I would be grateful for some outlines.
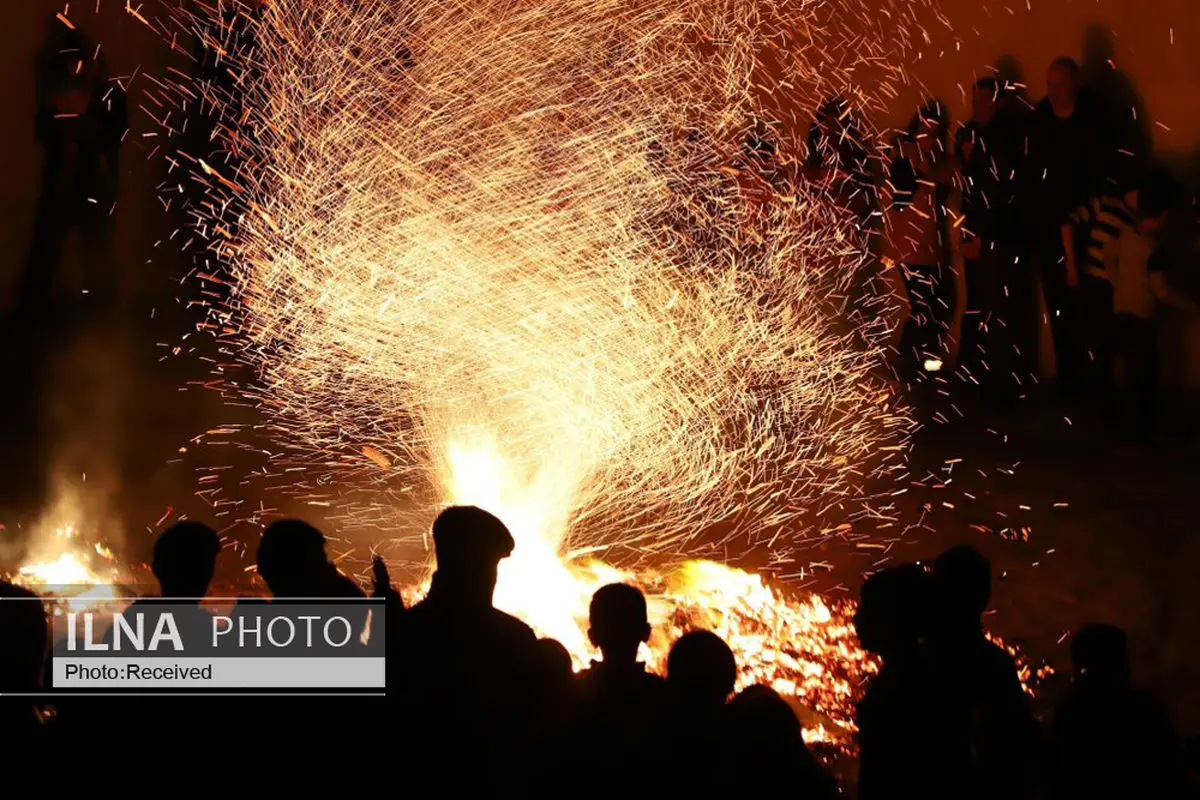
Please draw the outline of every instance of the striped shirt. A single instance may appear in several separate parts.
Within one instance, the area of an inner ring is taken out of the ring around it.
[[[1110,196],[1097,196],[1070,214],[1067,223],[1077,230],[1086,227],[1088,237],[1087,254],[1081,268],[1098,277],[1106,277],[1114,249],[1124,231],[1135,226],[1135,215],[1122,198]]]

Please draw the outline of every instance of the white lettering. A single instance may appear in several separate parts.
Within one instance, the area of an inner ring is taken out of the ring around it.
[[[66,614],[67,636],[67,647],[68,651],[74,651],[76,648],[76,614],[72,612]]]
[[[296,633],[294,624],[290,618],[286,617],[275,617],[268,623],[267,632],[267,637],[270,644],[276,647],[285,647],[293,641]],[[281,643],[276,640],[272,632],[277,622],[282,622],[286,624],[289,630],[289,635],[286,641]]]
[[[352,627],[350,623],[346,618],[339,616],[334,616],[325,622],[324,629],[324,637],[327,643],[334,647],[342,647],[348,642],[352,634]],[[335,621],[339,621],[345,626],[345,636],[340,643],[335,643],[330,636],[330,627]]]
[[[156,650],[161,639],[168,639],[176,651],[181,651],[185,648],[171,613],[163,613],[159,616],[156,628],[149,645],[150,650]]]
[[[123,613],[118,613],[113,615],[113,641],[112,646],[114,651],[121,649],[122,630],[133,647],[139,651],[144,649],[144,615],[136,612],[135,630],[131,628]]]
[[[253,629],[250,629],[254,636],[254,647],[261,647],[261,617],[255,617],[255,625]],[[246,646],[245,642],[245,638],[247,631],[245,624],[245,617],[239,617],[239,647],[243,648]]]
[[[317,616],[302,615],[297,618],[306,622],[306,642],[305,646],[309,648],[313,647],[313,621],[321,618]]]
[[[233,628],[233,622],[232,618],[225,616],[214,616],[213,623],[212,647],[216,648],[218,643],[218,637],[229,633]],[[219,630],[219,622],[223,620],[228,624],[224,630]]]
[[[108,644],[102,641],[99,642],[93,641],[94,637],[93,633],[94,621],[93,613],[84,612],[84,651],[107,651],[109,648]]]

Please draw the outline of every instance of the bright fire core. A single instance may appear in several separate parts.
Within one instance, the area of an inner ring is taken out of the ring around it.
[[[472,446],[456,438],[449,448],[447,490],[451,502],[478,505],[505,519],[517,545],[509,558],[501,562],[495,598],[496,606],[529,622],[540,635],[555,638],[565,645],[578,669],[596,654],[586,638],[588,607],[593,591],[610,582],[630,582],[647,591],[654,635],[640,655],[651,669],[663,670],[670,643],[686,630],[698,627],[712,629],[728,641],[739,657],[740,686],[762,682],[799,701],[806,712],[805,733],[807,740],[841,740],[849,732],[854,690],[877,666],[857,645],[846,605],[832,608],[816,596],[793,602],[778,595],[756,576],[712,562],[690,561],[667,573],[621,570],[580,554],[564,553],[566,503],[547,503],[558,479],[554,470],[526,484],[513,476],[493,439],[475,438]]]

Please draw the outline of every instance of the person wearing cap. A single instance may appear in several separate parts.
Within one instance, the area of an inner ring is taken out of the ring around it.
[[[428,757],[467,756],[467,763],[505,764],[503,754],[513,752],[523,739],[525,718],[532,706],[532,683],[538,657],[536,636],[531,627],[491,605],[500,561],[510,555],[515,545],[512,535],[497,517],[477,507],[458,506],[445,509],[433,523],[436,568],[428,595],[404,615],[398,642],[390,648],[389,695],[399,700],[406,718],[414,720],[423,733],[415,746],[426,749]],[[490,769],[486,774],[460,775],[457,779],[472,781],[505,781]]]

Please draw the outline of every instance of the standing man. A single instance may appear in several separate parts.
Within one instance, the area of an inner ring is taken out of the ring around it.
[[[397,714],[421,733],[409,753],[420,764],[422,759],[445,766],[441,786],[504,788],[527,785],[533,777],[519,757],[526,742],[533,701],[538,657],[537,636],[526,624],[495,608],[492,600],[501,561],[512,553],[516,542],[502,521],[478,507],[454,506],[441,511],[431,528],[437,564],[427,596],[405,614],[395,647],[394,670],[389,673],[389,694],[401,702]]]
[[[1053,336],[1057,373],[1062,390],[1069,396],[1076,392],[1084,351],[1077,326],[1072,290],[1078,284],[1079,274],[1065,263],[1060,227],[1072,211],[1102,189],[1104,160],[1097,124],[1087,110],[1079,106],[1080,68],[1074,60],[1063,56],[1052,63],[1047,73],[1047,97],[1034,109],[1025,141],[1020,203],[1025,213],[1026,256],[1041,283]]]
[[[1033,289],[1028,268],[1018,260],[1019,225],[1015,178],[1020,150],[1020,130],[1005,87],[996,78],[981,78],[972,89],[972,117],[955,135],[955,156],[961,170],[963,220],[961,230],[967,295],[959,356],[960,367],[966,380],[984,389],[986,399],[997,402],[1014,398],[1023,393],[1033,368],[1033,351],[1020,333],[1033,328],[1034,317],[1031,312]]]
[[[76,29],[50,39],[40,56],[37,71],[38,107],[36,121],[36,134],[45,151],[43,178],[28,261],[19,289],[18,310],[24,316],[36,316],[46,309],[57,276],[66,239],[75,230],[83,237],[89,293],[102,303],[113,294],[113,252],[114,214],[118,187],[118,157],[128,123],[124,91],[107,78],[99,51]]]

